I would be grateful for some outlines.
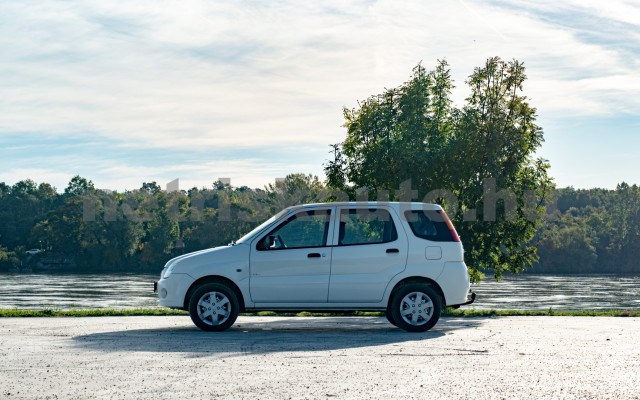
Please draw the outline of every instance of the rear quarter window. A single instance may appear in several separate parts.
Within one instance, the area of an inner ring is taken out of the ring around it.
[[[443,218],[438,212],[437,210],[411,210],[404,213],[405,217],[414,235],[420,238],[433,241],[438,241],[442,242],[449,241],[453,241],[451,232]]]

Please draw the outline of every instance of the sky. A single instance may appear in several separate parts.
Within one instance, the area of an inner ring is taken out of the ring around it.
[[[550,172],[558,186],[615,188],[617,182],[640,183],[640,4],[633,1],[612,0],[520,1],[231,1],[22,1],[0,0],[0,180],[10,184],[29,178],[37,182],[50,182],[61,192],[76,173],[94,181],[97,188],[121,190],[139,188],[143,182],[157,181],[161,186],[177,178],[181,188],[208,187],[220,177],[230,178],[233,186],[261,187],[289,173],[312,173],[324,179],[323,165],[329,157],[330,144],[345,140],[343,107],[354,108],[361,100],[407,81],[418,62],[432,70],[439,58],[448,60],[456,87],[452,93],[456,106],[462,106],[468,93],[464,80],[490,56],[523,61],[528,72],[524,92],[537,112],[546,140],[536,155],[550,160]]]

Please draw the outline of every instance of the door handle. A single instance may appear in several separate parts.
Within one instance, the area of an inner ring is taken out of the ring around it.
[[[390,248],[386,250],[386,253],[399,253],[399,249],[395,248]]]
[[[321,257],[320,253],[310,253],[306,256],[309,258],[319,258]]]

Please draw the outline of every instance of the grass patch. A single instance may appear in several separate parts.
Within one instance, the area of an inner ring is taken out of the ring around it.
[[[27,310],[15,308],[10,309],[0,308],[0,317],[90,317],[113,316],[158,316],[189,315],[186,311],[163,308],[134,308],[116,309],[112,308],[63,310],[52,308],[45,308],[37,310]],[[463,317],[489,317],[512,316],[573,316],[640,317],[640,311],[613,310],[605,311],[590,310],[576,311],[560,311],[551,309],[544,311],[496,310],[456,309],[446,308],[442,311],[442,316]],[[371,312],[359,311],[339,313],[317,313],[311,312],[289,313],[280,313],[272,311],[263,311],[252,313],[243,313],[244,316],[282,316],[315,317],[358,316],[384,316],[384,312]]]

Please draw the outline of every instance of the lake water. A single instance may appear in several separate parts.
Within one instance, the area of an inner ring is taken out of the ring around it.
[[[159,280],[159,274],[149,275],[133,275],[123,274],[119,275],[99,274],[34,274],[10,273],[0,275],[0,308],[40,309],[46,307],[63,309],[78,308],[99,308],[152,307],[157,306],[157,296],[153,292],[153,282]]]
[[[477,310],[488,309],[547,310],[551,307],[556,310],[574,310],[589,309],[608,310],[612,309],[625,310],[640,310],[640,276],[615,275],[509,275],[499,283],[488,279],[477,285],[472,285],[472,289],[479,296],[473,306]],[[153,281],[159,279],[159,275],[109,275],[35,274],[1,273],[0,278],[0,307],[7,308],[37,309],[47,307],[63,309],[78,308],[100,308],[153,307],[157,305],[157,298],[153,291]]]
[[[620,275],[509,275],[499,282],[489,279],[484,280],[478,285],[472,285],[472,289],[479,295],[473,306],[477,309],[488,309],[547,310],[551,308],[558,310],[583,310],[587,309],[604,310],[640,310],[640,276]]]

